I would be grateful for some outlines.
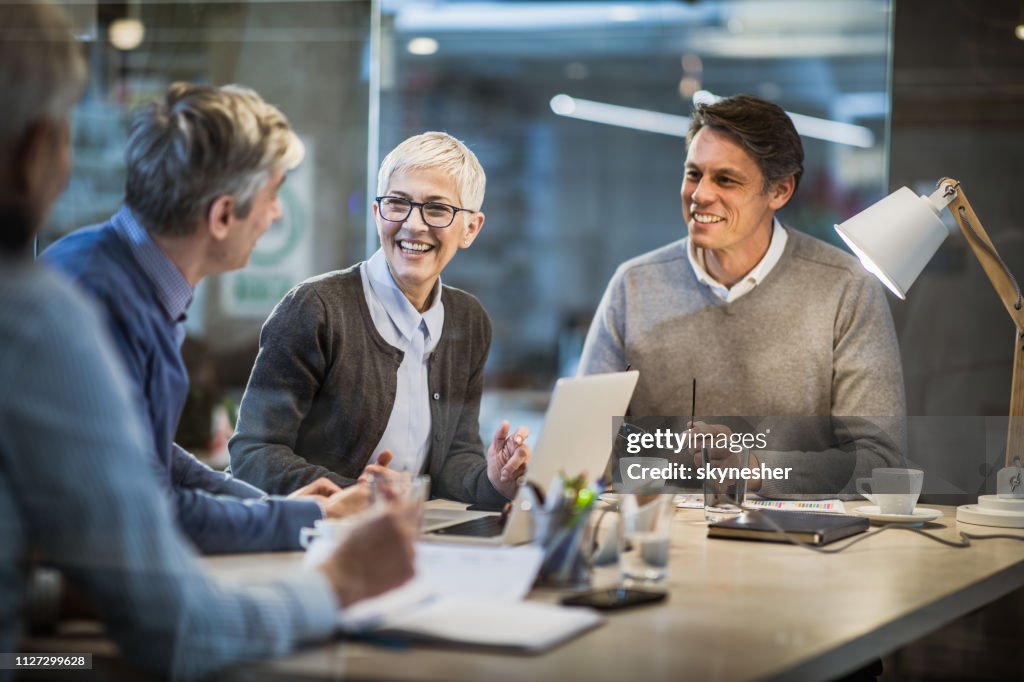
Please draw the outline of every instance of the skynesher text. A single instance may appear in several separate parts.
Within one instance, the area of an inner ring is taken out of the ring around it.
[[[704,480],[723,482],[741,479],[746,480],[787,480],[792,472],[792,467],[770,467],[763,462],[757,467],[718,467],[708,464],[698,468],[670,462],[660,466],[651,466],[633,462],[626,468],[626,474],[630,479],[640,481],[663,480]]]

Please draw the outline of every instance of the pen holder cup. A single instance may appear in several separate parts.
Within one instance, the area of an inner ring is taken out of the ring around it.
[[[530,511],[533,525],[533,542],[541,547],[544,555],[536,583],[540,587],[579,590],[589,588],[591,583],[592,530],[590,522],[592,514],[588,508],[571,516],[559,510],[549,511],[535,507]]]

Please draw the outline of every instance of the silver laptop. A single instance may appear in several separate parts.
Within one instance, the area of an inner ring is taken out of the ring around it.
[[[585,472],[589,480],[595,480],[603,474],[613,446],[613,417],[625,415],[640,373],[632,371],[558,379],[525,475],[528,480],[546,490],[554,477],[562,472],[570,476]],[[505,520],[498,514],[475,511],[436,509],[426,509],[423,539],[476,544],[518,544],[531,540],[531,525],[528,511],[523,510],[517,498]]]

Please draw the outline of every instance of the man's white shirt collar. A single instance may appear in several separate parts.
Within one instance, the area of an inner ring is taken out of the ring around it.
[[[768,250],[759,262],[739,281],[730,288],[717,281],[709,275],[704,267],[704,250],[694,246],[688,236],[684,241],[689,262],[699,282],[708,287],[715,296],[724,302],[732,302],[753,290],[771,271],[777,264],[783,253],[788,237],[777,218],[774,217],[772,234]]]

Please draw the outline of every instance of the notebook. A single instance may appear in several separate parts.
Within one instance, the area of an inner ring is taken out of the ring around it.
[[[762,510],[754,512],[744,512],[732,518],[710,524],[708,528],[708,537],[767,541],[772,542],[788,542],[785,538],[777,532],[776,527],[780,528],[789,536],[814,545],[825,545],[840,539],[866,531],[870,524],[864,517],[835,514],[770,510]]]
[[[604,470],[613,444],[613,418],[625,414],[638,379],[638,370],[560,379],[556,383],[541,431],[527,468],[526,478],[545,489],[561,470],[572,477],[585,471],[590,479],[596,480]],[[481,512],[444,510],[448,520],[442,520],[428,512],[424,539],[477,544],[516,544],[530,541],[532,528],[528,511],[523,509],[518,499],[512,506],[507,519]]]

